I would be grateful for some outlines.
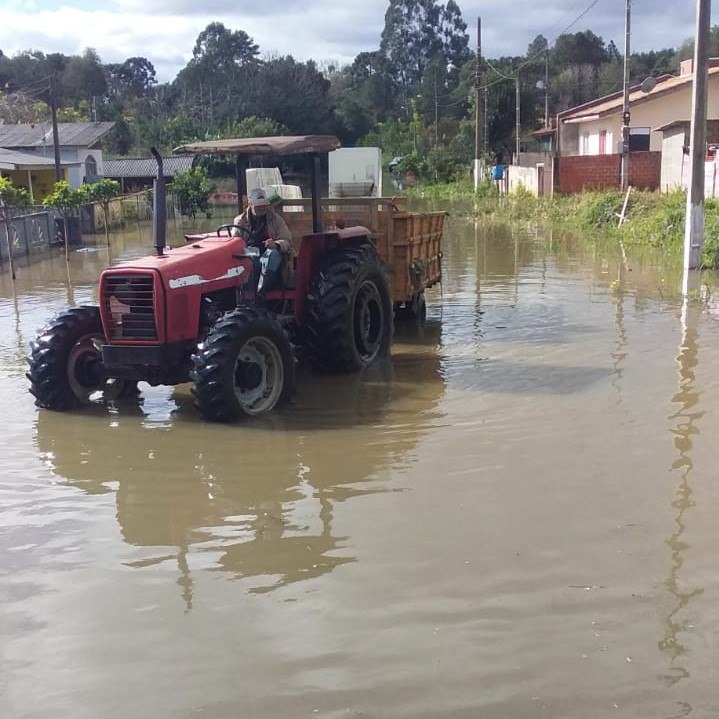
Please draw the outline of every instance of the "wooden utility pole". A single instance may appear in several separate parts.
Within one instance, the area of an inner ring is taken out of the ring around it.
[[[60,155],[60,151],[57,116],[56,79],[55,73],[50,78],[50,87],[51,113],[53,136],[55,171],[56,182],[62,181],[62,175]]]
[[[475,149],[474,172],[474,191],[478,189],[482,173],[482,162],[481,158],[483,149],[482,128],[481,120],[484,116],[482,105],[481,88],[481,18],[477,17],[477,46],[475,76],[474,80],[475,94]]]
[[[626,0],[625,36],[624,53],[623,86],[622,127],[621,173],[620,184],[623,191],[627,190],[629,183],[629,149],[630,127],[629,83],[630,28],[631,12],[631,0]]]
[[[697,0],[697,17],[693,71],[692,109],[690,143],[691,170],[686,212],[684,246],[684,272],[683,291],[686,295],[688,291],[688,270],[700,268],[704,234],[705,157],[706,153],[706,127],[708,80],[708,54],[711,0]]]

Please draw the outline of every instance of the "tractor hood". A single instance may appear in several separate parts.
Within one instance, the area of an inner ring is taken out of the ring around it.
[[[171,289],[208,283],[231,276],[239,276],[248,265],[248,261],[235,256],[245,253],[245,241],[238,237],[219,237],[212,235],[194,239],[188,244],[168,250],[161,256],[150,255],[113,266],[102,274],[138,270],[146,270],[157,271],[163,278],[167,288]]]

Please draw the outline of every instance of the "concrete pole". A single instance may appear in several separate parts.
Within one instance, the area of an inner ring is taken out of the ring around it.
[[[629,148],[630,126],[629,83],[630,28],[631,12],[631,0],[626,0],[625,36],[624,55],[623,86],[622,131],[621,172],[620,184],[623,191],[627,190],[629,183]]]
[[[549,118],[549,107],[548,84],[548,68],[549,48],[549,44],[547,40],[545,52],[545,75],[544,80],[545,102],[545,106],[544,110],[545,114],[545,129],[550,127]]]
[[[683,293],[687,294],[689,290],[688,271],[700,267],[704,232],[704,214],[706,134],[708,75],[708,53],[711,0],[697,0],[697,19],[693,68],[694,76],[693,81],[690,144],[691,166],[685,225],[684,250],[684,270]]]
[[[55,171],[56,182],[62,181],[62,174],[60,152],[58,129],[57,112],[56,77],[54,73],[50,79],[51,118],[52,123]]]
[[[519,76],[515,77],[516,86],[515,99],[516,109],[516,150],[515,163],[513,164],[519,165],[520,145],[521,124],[520,115],[520,85]]]
[[[482,150],[482,132],[480,122],[480,118],[486,115],[482,112],[481,103],[481,92],[480,88],[481,82],[481,18],[477,17],[477,46],[476,63],[474,83],[475,89],[475,148],[474,171],[474,187],[475,193],[478,189],[482,173],[482,162],[481,158]]]

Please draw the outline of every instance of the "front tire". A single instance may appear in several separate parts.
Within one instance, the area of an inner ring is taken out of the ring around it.
[[[258,308],[242,307],[227,313],[212,327],[200,349],[192,356],[193,368],[189,374],[194,384],[192,391],[195,406],[202,416],[211,421],[233,421],[243,417],[257,416],[269,412],[288,400],[294,388],[294,361],[289,340],[279,324],[269,312]]]
[[[317,369],[327,372],[353,372],[362,370],[375,360],[388,355],[393,331],[391,294],[387,275],[374,247],[369,244],[342,246],[331,252],[312,284],[309,297],[305,335],[312,363]]]
[[[73,409],[89,403],[93,394],[105,390],[106,376],[101,354],[95,346],[94,340],[105,341],[98,307],[86,305],[68,309],[62,312],[49,322],[32,345],[28,360],[29,368],[26,375],[30,382],[30,391],[36,399],[35,403],[38,407],[59,411]]]

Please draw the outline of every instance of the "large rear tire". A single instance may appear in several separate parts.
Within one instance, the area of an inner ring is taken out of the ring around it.
[[[227,313],[214,325],[196,354],[192,356],[193,368],[189,374],[194,384],[192,391],[195,406],[202,416],[211,421],[228,422],[269,412],[288,400],[294,388],[294,362],[290,342],[280,325],[269,312],[258,308],[242,307]]]
[[[389,355],[393,329],[393,310],[388,277],[374,247],[370,244],[341,246],[330,253],[311,284],[304,334],[312,365],[323,372],[353,372],[361,370],[377,359]]]
[[[29,366],[26,376],[30,382],[30,391],[36,399],[35,403],[38,407],[59,411],[73,409],[89,403],[93,394],[105,391],[107,379],[101,355],[95,345],[95,341],[105,342],[98,306],[85,305],[65,310],[48,323],[31,346],[30,354],[27,359]],[[137,384],[115,379],[115,393],[119,396],[125,396]]]

